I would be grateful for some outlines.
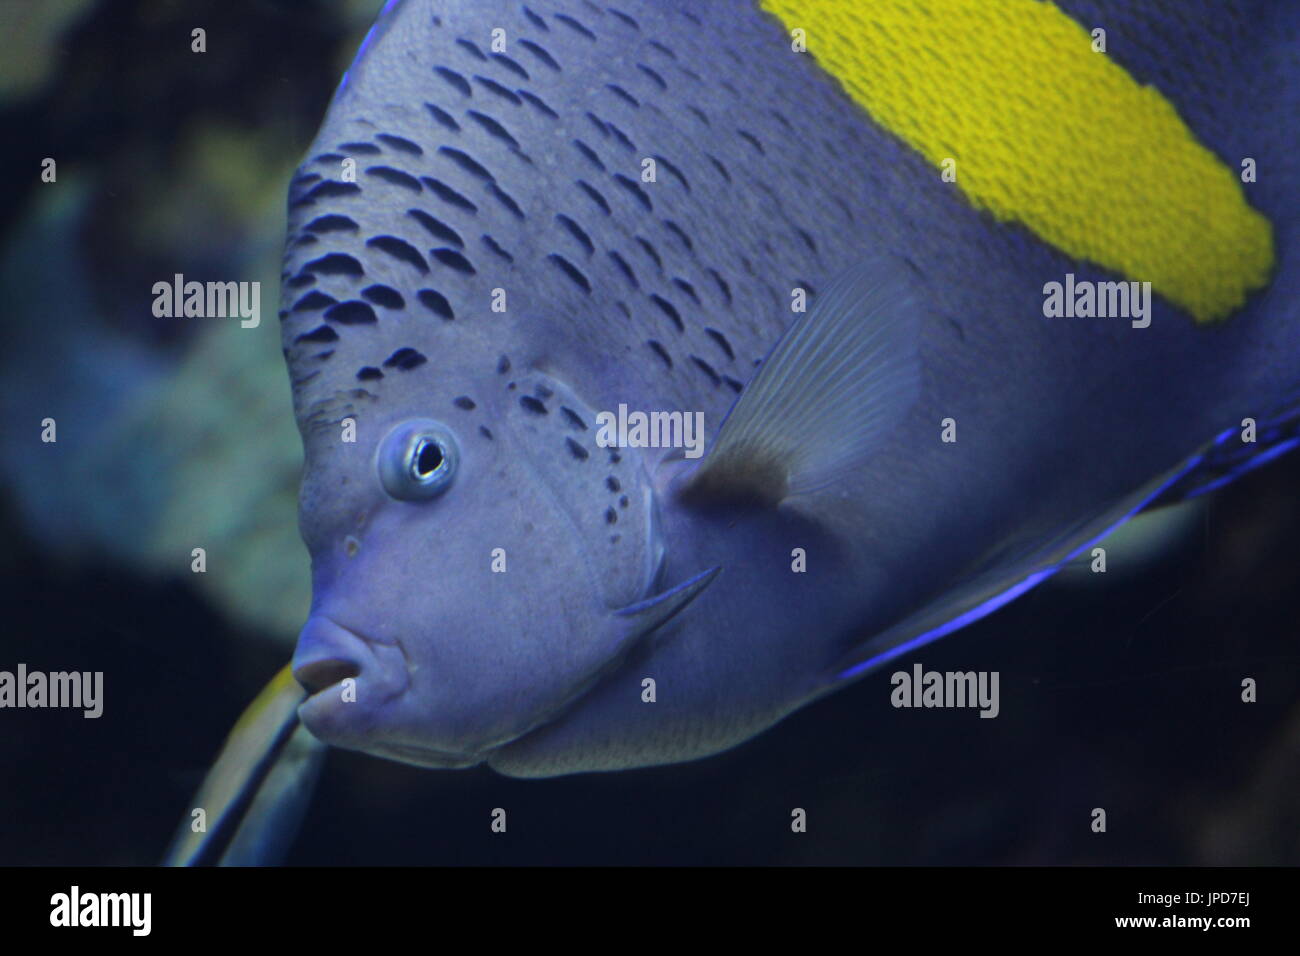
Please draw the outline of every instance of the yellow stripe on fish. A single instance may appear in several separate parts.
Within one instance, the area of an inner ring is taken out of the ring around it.
[[[947,157],[956,160],[956,182],[972,204],[1005,221],[1018,221],[1061,251],[1145,282],[1203,323],[1225,318],[1268,281],[1274,258],[1271,223],[1247,203],[1236,171],[1200,144],[1161,92],[1141,85],[1106,54],[1093,51],[1091,34],[1051,3],[1034,0],[876,0],[863,4],[832,0],[759,0],[789,28],[806,30],[808,49],[872,117],[939,167]]]

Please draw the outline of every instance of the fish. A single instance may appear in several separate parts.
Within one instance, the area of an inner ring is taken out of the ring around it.
[[[1267,3],[976,2],[936,0],[924,18],[909,4],[793,0],[536,4],[394,0],[367,35],[289,189],[281,328],[304,458],[298,521],[312,562],[312,604],[291,665],[306,694],[297,717],[319,742],[427,768],[486,767],[515,778],[612,771],[705,758],[747,741],[793,712],[992,612],[1068,565],[1135,514],[1198,496],[1300,445],[1293,56],[1300,10]],[[631,410],[661,424],[703,415],[704,455],[608,431]]]

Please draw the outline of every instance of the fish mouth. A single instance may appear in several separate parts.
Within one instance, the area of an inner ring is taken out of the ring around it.
[[[399,645],[379,642],[324,615],[313,614],[300,634],[292,665],[294,676],[309,695],[299,707],[299,717],[311,733],[326,742],[343,745],[361,729],[360,715],[373,713],[375,708],[405,693],[411,682],[405,655]],[[364,709],[358,707],[358,702],[364,702]]]
[[[333,658],[321,659],[299,666],[295,671],[295,677],[308,693],[308,700],[349,678],[357,678],[361,672],[359,665],[352,661],[338,660]]]

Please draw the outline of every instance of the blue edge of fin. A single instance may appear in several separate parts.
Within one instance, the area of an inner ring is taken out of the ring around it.
[[[1150,507],[1192,499],[1223,486],[1300,445],[1300,412],[1293,412],[1290,418],[1265,428],[1263,439],[1276,434],[1281,439],[1246,459],[1233,462],[1229,470],[1210,481],[1185,488],[1179,487],[1232,438],[1241,432],[1237,426],[1228,427],[1214,439],[1205,450],[1188,459],[1184,465],[1103,531],[1080,545],[1064,558],[1028,575],[1006,590],[938,626],[855,664],[837,674],[836,682],[861,676],[897,658],[937,640],[982,618],[1010,602],[1046,579],[1140,512]],[[1288,428],[1298,433],[1285,437],[1279,434]]]

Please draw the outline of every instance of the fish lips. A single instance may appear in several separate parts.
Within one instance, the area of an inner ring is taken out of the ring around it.
[[[301,630],[292,664],[294,676],[310,695],[298,709],[300,720],[315,737],[332,745],[360,749],[375,719],[376,709],[405,693],[410,685],[410,675],[404,653],[398,645],[379,643],[341,625],[321,614],[313,614]]]
[[[411,765],[439,769],[462,769],[483,763],[494,749],[517,738],[517,733],[470,751],[441,750],[394,732],[384,708],[411,690],[410,670],[401,645],[379,642],[320,613],[312,615],[301,631],[292,664],[294,676],[310,696],[297,708],[300,721],[315,738],[331,746],[359,751]],[[343,682],[350,679],[354,682],[350,688]]]

